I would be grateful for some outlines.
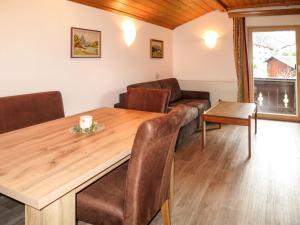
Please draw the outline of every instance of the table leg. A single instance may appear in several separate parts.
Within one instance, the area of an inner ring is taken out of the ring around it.
[[[251,158],[251,116],[249,116],[248,119],[248,158]]]
[[[202,114],[202,148],[204,149],[206,145],[206,122]]]
[[[170,213],[171,215],[170,210],[169,202],[167,199],[164,204],[163,202],[163,207],[162,205],[161,210],[163,221],[163,225],[171,225],[171,218]]]
[[[76,198],[75,191],[71,191],[71,192],[42,209],[38,210],[30,206],[26,205],[25,208],[25,225],[75,225],[76,223],[76,211],[75,207]]]
[[[257,118],[258,110],[257,105],[256,103],[255,116],[255,134],[257,134]]]
[[[174,179],[175,171],[175,161],[173,157],[173,159],[171,172],[170,185],[170,195],[169,200],[170,210],[172,210],[174,206],[174,187],[175,177]]]

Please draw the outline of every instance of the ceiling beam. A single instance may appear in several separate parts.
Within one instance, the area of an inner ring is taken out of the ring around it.
[[[243,17],[260,16],[270,16],[287,15],[291,15],[300,14],[300,8],[293,8],[289,9],[285,9],[269,10],[260,10],[242,11],[228,12],[228,14],[230,18],[239,17]]]
[[[216,4],[217,2],[217,6],[218,4],[222,10],[223,11],[227,11],[228,6],[221,0],[213,0]]]
[[[300,5],[300,0],[296,0],[298,1],[284,1],[280,2],[266,3],[252,4],[246,4],[238,6],[232,7],[227,7],[228,11],[233,10],[249,8],[254,8],[265,7],[269,7],[284,6],[288,7],[291,6],[295,6]]]

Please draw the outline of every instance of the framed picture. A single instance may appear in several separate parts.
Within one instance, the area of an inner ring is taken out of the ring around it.
[[[150,54],[151,58],[163,58],[164,56],[164,42],[160,40],[151,39],[150,42]]]
[[[71,30],[71,58],[101,58],[101,31],[91,30],[79,28],[72,27]]]

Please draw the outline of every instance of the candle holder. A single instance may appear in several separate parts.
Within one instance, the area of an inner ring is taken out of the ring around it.
[[[75,126],[70,129],[71,132],[77,134],[87,134],[85,135],[93,134],[104,129],[104,127],[103,125],[99,125],[96,121],[93,121],[93,117],[89,115],[84,115],[80,117],[79,122],[79,123],[75,125]]]
[[[82,127],[78,124],[73,127],[72,131],[77,134],[92,134],[97,132],[98,130],[98,123],[93,121],[91,126],[88,128],[80,128]]]

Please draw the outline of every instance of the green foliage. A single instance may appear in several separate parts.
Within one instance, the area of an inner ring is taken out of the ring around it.
[[[77,46],[80,44],[80,39],[78,35],[76,33],[74,36],[74,45]]]
[[[73,128],[73,132],[77,134],[92,134],[96,132],[98,127],[98,123],[97,122],[93,122],[92,126],[90,128],[82,129],[79,124],[75,125]]]
[[[93,42],[95,43],[90,44],[90,47],[97,48],[98,48],[98,43],[99,45],[98,41]]]

